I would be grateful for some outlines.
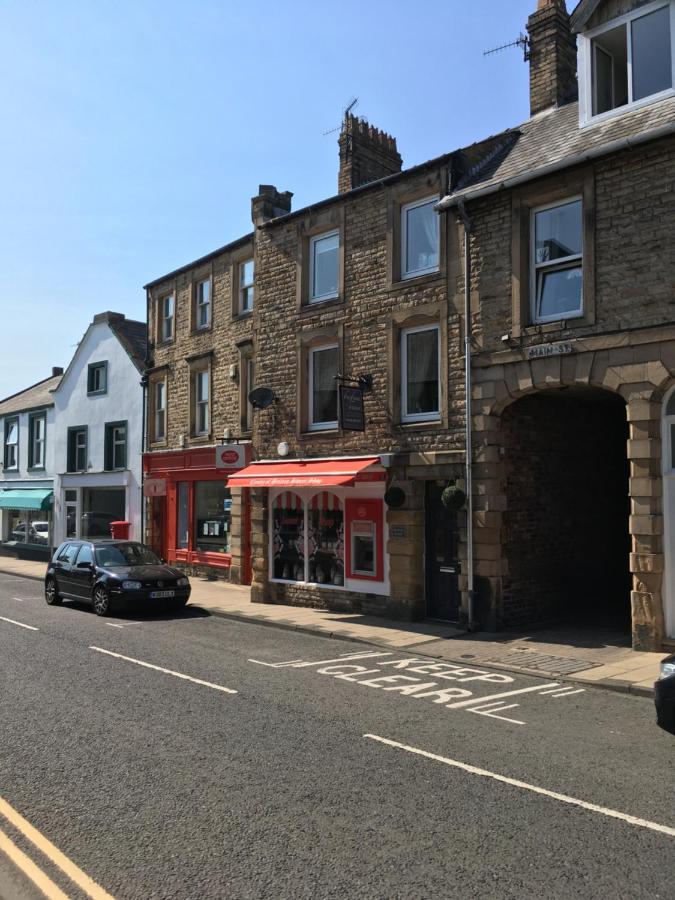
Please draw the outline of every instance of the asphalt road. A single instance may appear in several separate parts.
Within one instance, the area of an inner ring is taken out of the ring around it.
[[[111,896],[125,898],[673,898],[675,865],[675,739],[656,728],[651,700],[537,678],[464,668],[432,659],[216,618],[191,607],[180,615],[137,614],[99,620],[86,606],[46,607],[37,582],[0,575],[0,828],[71,898],[88,896],[10,818],[19,815]],[[0,898],[14,876],[17,899],[34,895],[0,854]]]

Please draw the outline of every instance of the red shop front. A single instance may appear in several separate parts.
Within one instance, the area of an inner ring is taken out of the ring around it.
[[[237,581],[250,583],[249,506],[248,491],[228,488],[227,478],[245,466],[250,458],[250,445],[243,444],[149,453],[143,455],[144,495],[148,502],[146,521],[147,542],[167,561],[199,568],[237,571]]]

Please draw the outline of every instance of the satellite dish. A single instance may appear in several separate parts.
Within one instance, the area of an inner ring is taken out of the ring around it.
[[[264,387],[260,387],[251,391],[248,396],[248,400],[255,409],[266,409],[276,400],[276,396],[273,390]]]

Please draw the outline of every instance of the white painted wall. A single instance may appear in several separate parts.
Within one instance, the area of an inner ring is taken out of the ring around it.
[[[124,487],[127,493],[125,518],[131,522],[131,539],[141,540],[142,472],[142,401],[141,374],[106,322],[94,322],[84,336],[54,396],[55,408],[54,464],[55,468],[55,538],[57,544],[65,538],[66,526],[63,500],[65,489],[78,489],[81,505],[81,488],[86,487]],[[105,423],[127,421],[127,471],[105,472]],[[68,428],[77,426],[88,426],[88,473],[67,474]],[[107,391],[104,395],[87,396],[88,364],[103,361],[108,362]]]

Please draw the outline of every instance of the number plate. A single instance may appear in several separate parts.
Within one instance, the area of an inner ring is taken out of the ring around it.
[[[150,594],[151,599],[157,599],[170,598],[175,596],[175,591],[171,590],[166,590],[164,591],[155,591]]]

